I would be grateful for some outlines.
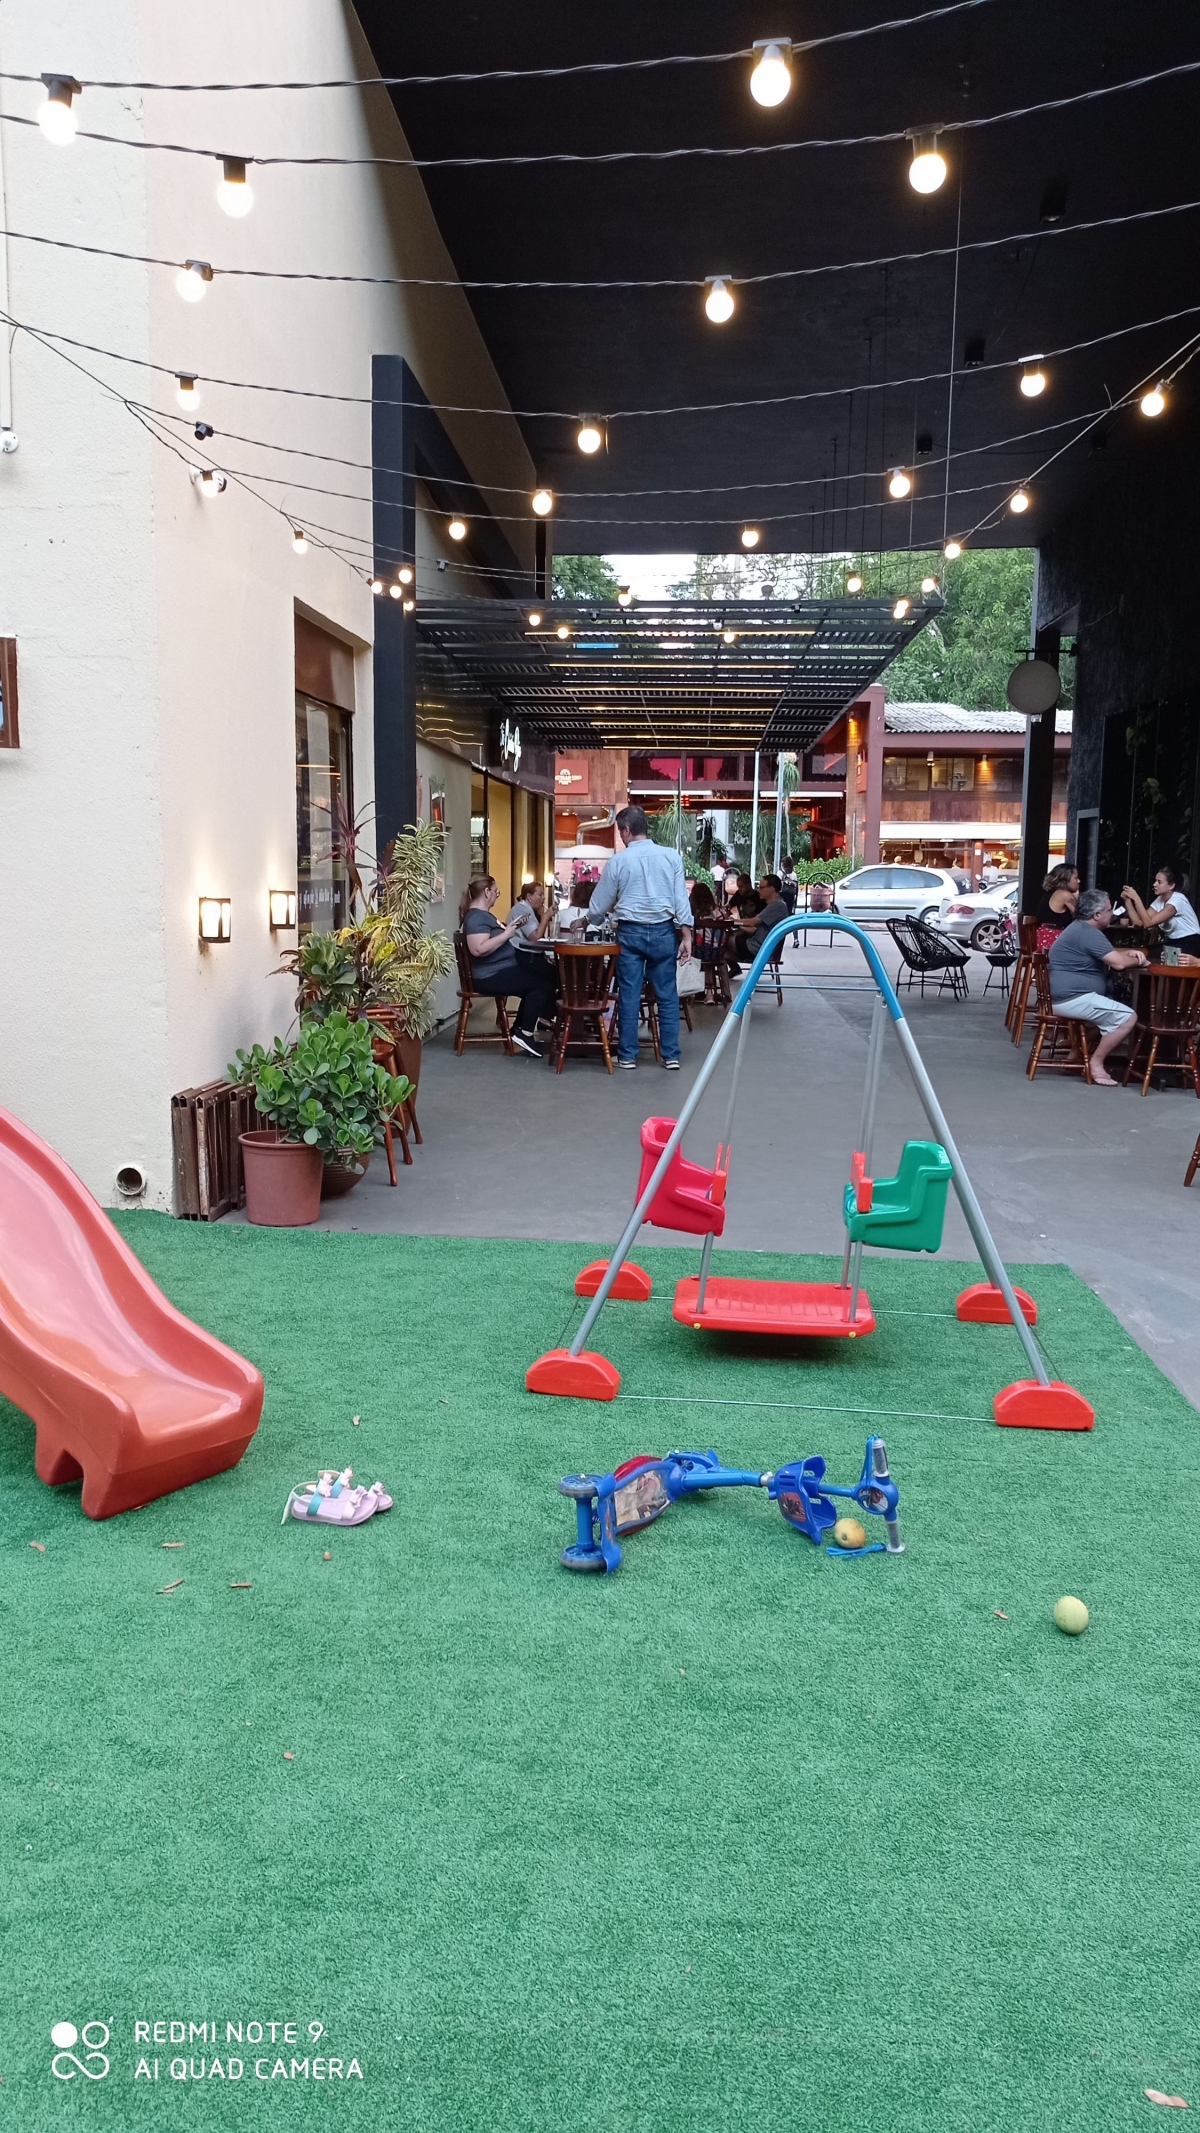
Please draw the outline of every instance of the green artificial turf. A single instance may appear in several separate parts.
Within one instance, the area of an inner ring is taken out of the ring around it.
[[[1196,1416],[1091,1293],[1062,1267],[1027,1268],[1050,1364],[1097,1404],[1093,1435],[1000,1431],[989,1421],[991,1392],[1024,1371],[1012,1329],[959,1326],[952,1299],[974,1270],[931,1260],[870,1265],[880,1329],[871,1339],[775,1353],[674,1325],[669,1290],[696,1254],[655,1249],[653,1303],[610,1307],[597,1338],[637,1396],[608,1407],[526,1396],[524,1367],[563,1336],[586,1247],[205,1228],[140,1214],[120,1225],[174,1302],[256,1360],[268,1383],[263,1425],[237,1471],[101,1525],[33,1476],[33,1427],[12,1409],[2,1417],[4,1976],[0,2061],[6,2115],[20,2128],[343,2125],[442,2133],[578,2127],[636,2133],[1124,2129],[1154,2118],[1147,2086],[1200,2100],[1197,1994],[1198,1796]],[[855,1480],[869,1429],[886,1434],[908,1547],[903,1557],[839,1562],[813,1550],[756,1491],[693,1499],[631,1542],[616,1578],[573,1578],[558,1566],[573,1520],[557,1479],[644,1450],[715,1446],[730,1463],[767,1468],[819,1450],[836,1479]],[[344,1463],[395,1490],[396,1511],[343,1535],[279,1522],[288,1487]],[[217,2023],[217,2058],[242,2057],[243,2079],[171,2080],[170,2062],[210,2063],[210,2042],[137,2044],[135,2022]],[[53,2078],[52,2023],[109,2023],[109,2078]],[[726,1271],[828,1275],[828,1262],[727,1254]],[[295,2023],[299,2043],[226,2043],[227,2022]],[[1056,1632],[1050,1610],[1064,1591],[1086,1599],[1093,1625],[1078,1641]],[[359,2060],[364,2078],[314,2079],[316,2056]]]

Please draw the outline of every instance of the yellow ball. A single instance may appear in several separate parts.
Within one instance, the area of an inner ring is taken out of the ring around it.
[[[1054,1620],[1061,1631],[1072,1636],[1080,1635],[1088,1626],[1090,1617],[1086,1605],[1076,1597],[1067,1595],[1059,1599],[1053,1610]]]
[[[845,1548],[855,1550],[865,1546],[867,1538],[866,1530],[860,1521],[852,1517],[841,1517],[835,1523],[832,1530],[832,1540],[835,1545]]]

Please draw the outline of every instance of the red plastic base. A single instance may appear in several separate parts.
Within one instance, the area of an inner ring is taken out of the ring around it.
[[[858,1338],[875,1330],[874,1314],[866,1292],[859,1288],[855,1320],[849,1320],[851,1289],[834,1284],[801,1284],[714,1277],[708,1280],[703,1311],[697,1313],[698,1277],[690,1277],[678,1283],[673,1309],[674,1319],[699,1329],[788,1337],[803,1336]]]
[[[1010,1323],[1008,1310],[1001,1289],[987,1283],[977,1283],[964,1290],[957,1299],[957,1317],[960,1321],[987,1324]],[[1025,1319],[1030,1325],[1036,1325],[1038,1317],[1037,1305],[1028,1293],[1016,1286],[1014,1292]]]
[[[1045,1386],[1034,1380],[1020,1380],[1002,1389],[994,1398],[993,1409],[996,1422],[1001,1426],[1084,1431],[1094,1428],[1095,1411],[1083,1396],[1067,1384],[1058,1381]]]
[[[622,1266],[609,1293],[609,1300],[649,1301],[652,1293],[652,1282],[648,1272],[627,1260]],[[606,1258],[591,1263],[580,1272],[575,1281],[575,1294],[582,1296],[591,1296],[596,1294],[610,1263]]]
[[[531,1392],[605,1401],[615,1400],[620,1387],[620,1374],[614,1365],[599,1353],[585,1350],[573,1357],[567,1349],[551,1350],[535,1361],[526,1374],[526,1389]]]

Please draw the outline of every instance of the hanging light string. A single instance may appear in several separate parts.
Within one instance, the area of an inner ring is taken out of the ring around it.
[[[204,83],[106,80],[80,77],[83,88],[190,94],[413,87],[544,80],[627,72],[645,72],[665,67],[729,64],[754,58],[753,46],[705,54],[673,54],[634,59],[589,61],[521,69],[515,68],[303,80]],[[801,53],[937,21],[945,17],[989,4],[991,0],[947,0],[947,4],[904,16],[803,40],[789,39],[793,53]],[[39,84],[43,76],[0,70],[0,80]]]
[[[522,152],[488,156],[466,155],[433,157],[395,156],[265,156],[244,159],[261,167],[404,168],[416,170],[521,168],[554,165],[591,166],[635,162],[668,162],[693,159],[730,160],[788,155],[808,150],[860,148],[909,140],[912,129],[898,128],[855,136],[819,137],[718,146],[704,145],[657,149]],[[1093,102],[1200,70],[1200,60],[1184,62],[1144,75],[1000,112],[945,121],[937,129],[940,135],[973,131]],[[188,144],[121,137],[79,128],[74,138],[149,151],[220,159],[223,152]],[[37,126],[37,119],[3,112],[4,123]]]
[[[704,280],[696,276],[608,279],[495,279],[363,274],[220,266],[205,262],[211,279],[248,279],[337,285],[547,292],[703,290]],[[1138,224],[1189,213],[1200,207],[1200,199],[1002,235],[869,258],[771,270],[730,277],[741,288],[914,264],[975,252]],[[5,228],[0,236],[78,253],[178,271],[186,262],[158,255],[148,255]],[[512,409],[455,408],[455,412],[512,414]],[[607,417],[656,412],[661,410],[622,410]],[[738,406],[753,403],[727,402],[723,406]],[[561,411],[523,411],[538,415]]]

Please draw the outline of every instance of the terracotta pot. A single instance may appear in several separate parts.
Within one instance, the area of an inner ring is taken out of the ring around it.
[[[357,1171],[338,1160],[324,1164],[321,1185],[321,1199],[339,1198],[350,1192],[360,1181],[369,1165],[370,1158],[368,1154],[357,1159],[361,1166]]]
[[[307,1226],[319,1218],[324,1163],[320,1150],[281,1140],[272,1128],[238,1135],[244,1162],[247,1220],[258,1226]]]

